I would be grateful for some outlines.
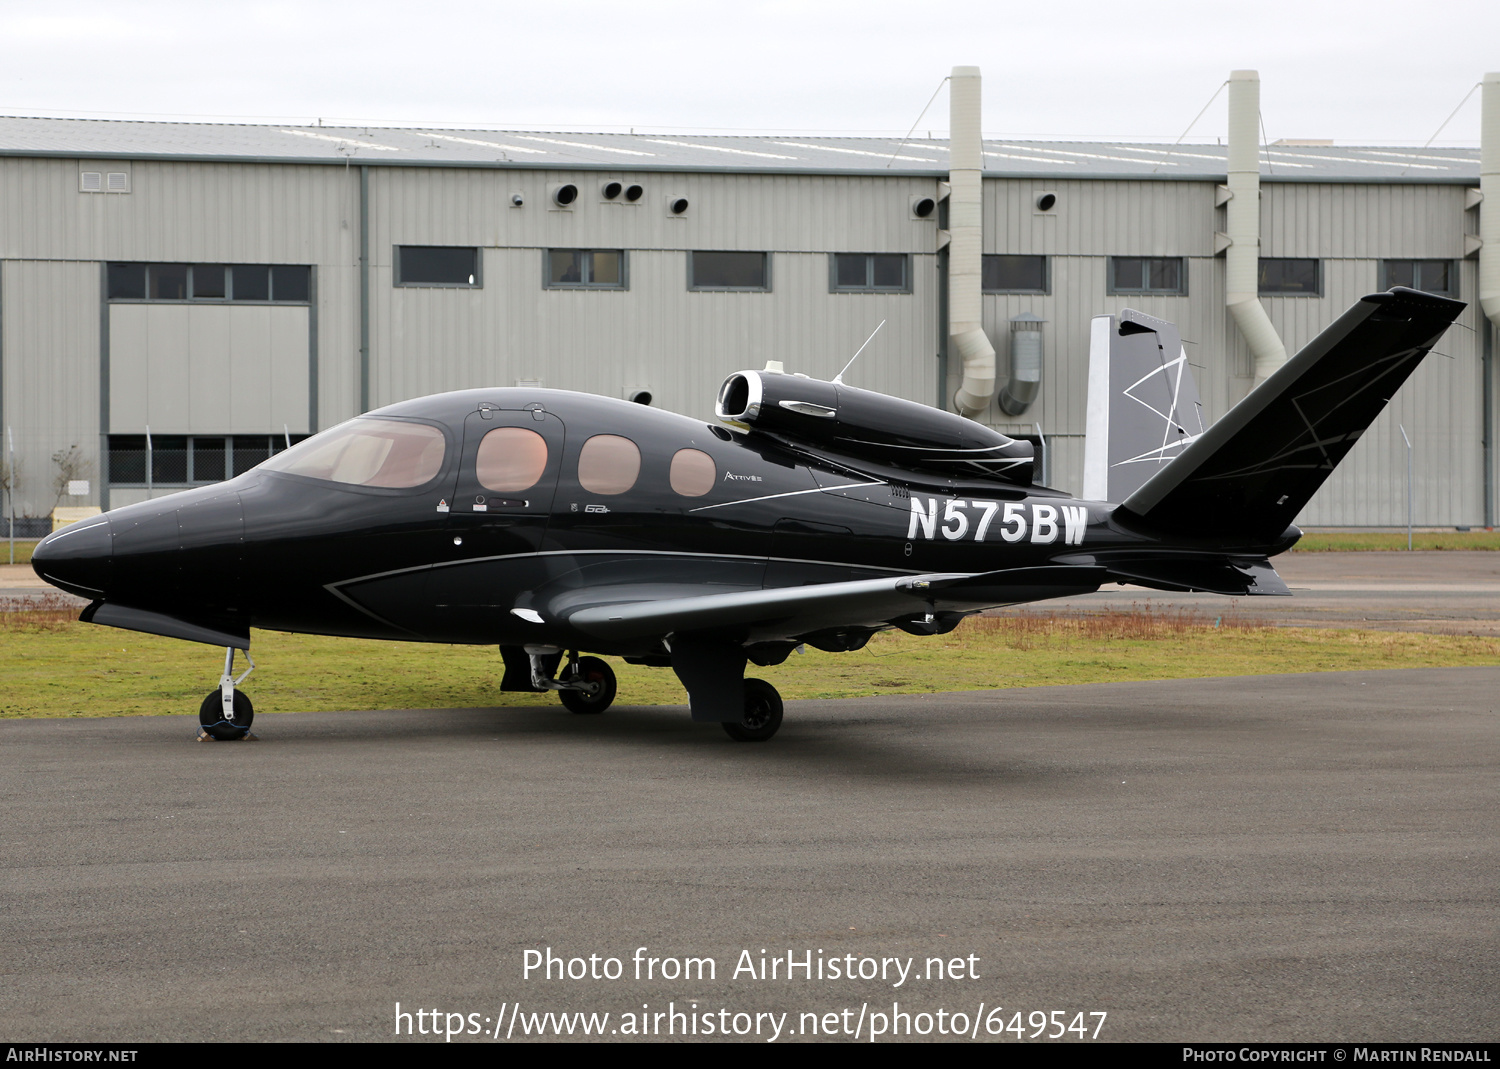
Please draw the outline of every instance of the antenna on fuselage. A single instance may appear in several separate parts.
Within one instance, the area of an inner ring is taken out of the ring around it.
[[[831,380],[835,384],[843,385],[843,375],[849,369],[886,323],[886,320],[883,319],[873,332],[859,348],[851,359],[837,375]]]

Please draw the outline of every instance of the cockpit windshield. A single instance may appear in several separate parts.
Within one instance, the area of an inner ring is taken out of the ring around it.
[[[259,468],[352,485],[386,488],[411,488],[426,484],[440,472],[446,451],[445,435],[438,428],[425,424],[373,418],[356,418],[315,436],[264,461]]]

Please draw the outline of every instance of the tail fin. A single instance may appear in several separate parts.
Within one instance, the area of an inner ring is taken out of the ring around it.
[[[1151,527],[1191,537],[1248,539],[1258,544],[1272,541],[1285,530],[1466,305],[1461,302],[1397,286],[1389,292],[1365,296],[1272,375],[1123,502],[1120,510]]]
[[[1083,498],[1116,502],[1123,501],[1177,456],[1206,429],[1198,393],[1175,325],[1127,308],[1117,316],[1101,315],[1092,319],[1087,406]]]

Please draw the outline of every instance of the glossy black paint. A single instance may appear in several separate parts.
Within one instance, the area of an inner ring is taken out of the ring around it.
[[[720,435],[708,424],[627,402],[559,391],[501,388],[440,395],[391,406],[371,416],[418,421],[443,429],[448,446],[443,469],[429,484],[406,491],[352,486],[259,468],[228,482],[114,510],[85,529],[62,533],[37,548],[36,569],[45,579],[85,596],[239,635],[252,627],[358,637],[492,644],[546,643],[613,653],[643,654],[659,648],[663,634],[605,640],[569,629],[565,617],[577,606],[932,573],[983,572],[1045,564],[1072,545],[988,540],[911,537],[913,496],[939,510],[952,500],[1054,505],[1068,499],[1052,490],[902,470],[842,457],[825,461],[763,433]],[[479,513],[475,498],[497,498],[474,481],[477,439],[493,427],[511,425],[543,432],[551,449],[548,469],[538,486]],[[595,434],[618,434],[638,444],[643,460],[637,484],[625,494],[604,496],[584,491],[577,479],[578,451]],[[713,457],[718,479],[706,495],[687,498],[670,489],[672,455],[687,447]],[[1142,545],[1145,539],[1113,527],[1108,504],[1092,503],[1089,512],[1088,548]],[[515,608],[540,610],[549,622],[529,624],[512,613]]]
[[[1111,581],[1236,594],[1287,593],[1267,560],[1301,536],[1288,521],[1463,306],[1458,302],[1397,290],[1365,299],[1125,503],[1077,501],[1049,488],[1010,481],[1029,468],[1029,446],[923,405],[799,377],[745,372],[726,382],[719,410],[753,420],[736,432],[626,401],[556,390],[509,388],[467,390],[407,401],[368,415],[438,428],[446,444],[442,466],[427,483],[407,490],[348,485],[262,467],[226,482],[119,509],[43,540],[32,560],[47,581],[93,600],[85,619],[201,641],[247,646],[251,627],[357,637],[556,648],[614,654],[687,672],[684,649],[718,661],[774,663],[801,641],[828,649],[856,649],[881,627],[940,634],[968,611],[1079,593]],[[549,446],[544,476],[525,491],[490,492],[478,481],[475,458],[482,437],[497,426],[533,429]],[[623,494],[591,493],[578,480],[580,452],[595,434],[626,437],[640,449],[640,475]],[[709,455],[716,475],[708,492],[688,497],[671,487],[672,457],[685,448]]]

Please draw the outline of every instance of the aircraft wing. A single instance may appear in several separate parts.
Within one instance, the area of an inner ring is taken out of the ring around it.
[[[831,628],[880,627],[899,619],[926,612],[967,611],[1094,591],[1107,575],[1107,569],[1079,564],[1011,569],[984,573],[938,573],[781,588],[761,589],[577,607],[567,614],[567,622],[580,630],[606,639],[731,630],[744,631],[752,641],[787,639]]]

